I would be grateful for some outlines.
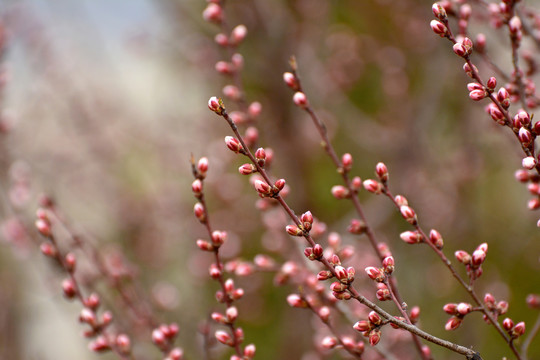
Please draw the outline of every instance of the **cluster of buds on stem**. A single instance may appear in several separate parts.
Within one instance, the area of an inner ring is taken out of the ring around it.
[[[509,318],[505,318],[502,323],[503,328],[505,329],[512,339],[514,339],[521,336],[525,333],[525,322],[520,322],[516,324],[514,324],[513,320]]]
[[[503,301],[497,301],[492,294],[486,293],[483,300],[486,311],[490,312],[497,319],[499,316],[507,313],[509,305],[507,301],[501,300]],[[487,315],[484,315],[484,321],[488,321]]]
[[[443,310],[448,314],[453,316],[446,322],[445,329],[448,331],[457,329],[461,324],[465,316],[470,313],[474,310],[472,305],[468,303],[462,303],[457,304],[455,303],[449,303],[443,306]]]
[[[459,250],[455,252],[455,256],[458,261],[466,266],[467,272],[470,279],[474,280],[481,276],[483,271],[481,266],[485,260],[487,255],[488,247],[487,243],[483,243],[476,248],[472,255],[463,250]]]
[[[360,332],[363,336],[367,337],[371,346],[374,346],[379,343],[381,336],[381,332],[380,328],[387,323],[381,319],[379,314],[372,310],[368,315],[368,320],[361,320],[355,323],[353,326],[354,329]]]

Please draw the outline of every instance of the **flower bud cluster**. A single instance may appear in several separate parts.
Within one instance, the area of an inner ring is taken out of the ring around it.
[[[358,331],[364,336],[368,338],[371,346],[376,346],[379,342],[381,337],[381,333],[380,329],[386,322],[383,321],[379,314],[372,310],[368,315],[368,320],[361,320],[357,322],[353,325],[353,328]]]
[[[457,329],[461,324],[465,316],[473,311],[473,307],[470,303],[462,303],[456,304],[458,303],[449,303],[443,306],[443,310],[448,314],[453,316],[446,322],[445,329],[448,331]]]
[[[455,252],[455,256],[458,261],[466,266],[467,272],[470,278],[474,280],[481,276],[483,271],[481,265],[485,260],[487,255],[488,247],[487,243],[483,243],[476,248],[476,249],[471,256],[467,251],[459,250]]]
[[[160,325],[152,331],[152,342],[159,348],[164,352],[168,352],[167,350],[171,348],[178,334],[179,330],[179,326],[175,323],[169,324],[162,324]]]
[[[503,314],[507,313],[509,305],[507,301],[496,301],[496,300],[492,294],[488,293],[486,293],[483,300],[486,310],[493,314],[496,318]],[[487,321],[487,318],[485,314],[483,319]]]

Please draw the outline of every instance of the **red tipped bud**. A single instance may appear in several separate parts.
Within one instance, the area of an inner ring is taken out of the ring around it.
[[[196,203],[194,206],[194,213],[196,217],[200,222],[204,222],[206,218],[205,215],[205,213],[203,205],[200,203]]]
[[[343,283],[348,283],[349,281],[348,282],[347,272],[345,268],[341,266],[336,266],[334,269],[336,278]]]
[[[497,99],[506,110],[510,105],[510,95],[506,88],[503,87],[499,89],[497,93]]]
[[[527,128],[523,127],[519,128],[518,137],[521,143],[525,146],[529,146],[534,139],[531,133]]]
[[[346,153],[342,156],[342,160],[341,158],[343,169],[346,171],[350,171],[352,167],[353,161],[352,155],[348,153]]]
[[[525,322],[518,322],[520,323],[516,324],[512,332],[512,336],[518,337],[524,334],[525,332]]]
[[[442,5],[438,3],[435,3],[432,5],[432,9],[434,16],[440,20],[445,20],[447,19],[447,15],[446,11]]]
[[[458,312],[457,308],[458,306],[457,304],[453,303],[448,303],[443,306],[443,310],[448,314],[452,315],[456,315]]]
[[[506,331],[510,331],[514,326],[514,322],[509,318],[505,318],[502,323],[503,327]]]
[[[336,338],[332,336],[327,336],[323,338],[321,342],[321,346],[326,349],[331,349],[338,345],[338,342]]]
[[[283,179],[278,179],[275,183],[274,185],[279,191],[283,190],[284,186],[285,188],[286,181]]]
[[[411,309],[410,314],[410,319],[413,324],[417,322],[419,318],[420,314],[420,308],[419,306],[415,306]]]
[[[57,250],[55,246],[55,245],[48,241],[46,242],[41,243],[40,248],[41,252],[46,256],[51,257],[55,257],[57,254]]]
[[[246,26],[241,24],[242,25],[238,25],[232,30],[231,35],[231,42],[236,45],[237,45],[243,41],[247,35],[247,30]]]
[[[429,236],[430,242],[434,245],[439,249],[442,249],[444,244],[442,236],[439,232],[433,229],[430,232]]]
[[[222,100],[214,96],[209,99],[208,104],[209,109],[214,112],[218,115],[222,115],[225,110]]]
[[[448,28],[440,21],[436,20],[432,20],[430,23],[430,26],[434,33],[440,36],[440,37],[444,37],[448,35]]]
[[[388,176],[389,178],[387,166],[384,163],[380,162],[376,164],[375,170],[376,174],[380,180],[380,181],[384,183],[388,181]]]
[[[389,275],[394,271],[394,267],[395,263],[394,262],[394,258],[391,256],[385,258],[384,259],[382,263],[385,273]]]
[[[478,249],[479,250],[475,250],[472,255],[472,265],[475,267],[477,267],[481,265],[484,261],[486,257],[486,253],[482,250]]]
[[[303,236],[303,232],[301,229],[294,225],[287,225],[286,228],[286,230],[289,235],[296,236]]]
[[[508,302],[504,301],[499,301],[497,304],[496,308],[500,315],[501,314],[505,314],[508,310],[509,305]]]
[[[51,223],[50,225],[49,221],[41,219],[37,219],[39,220],[36,220],[35,225],[40,234],[45,237],[50,237],[52,234],[51,227]]]
[[[375,194],[381,194],[383,189],[383,188],[382,184],[374,180],[370,179],[366,180],[363,183],[364,188],[368,191]]]
[[[360,332],[365,332],[371,330],[372,326],[371,326],[370,322],[369,322],[365,320],[361,320],[361,321],[356,322],[353,326],[354,329]]]
[[[483,90],[474,90],[469,93],[469,95],[470,99],[474,101],[479,101],[483,99],[487,96],[487,93]]]
[[[332,274],[330,271],[322,270],[324,271],[320,271],[317,275],[317,280],[319,281],[323,281],[328,279],[334,276]]]
[[[318,311],[318,315],[321,319],[324,322],[328,322],[330,314],[330,310],[328,306],[322,306]]]
[[[65,298],[72,299],[76,296],[77,292],[77,288],[75,284],[71,278],[67,278],[69,279],[65,279],[62,283],[62,287]]]
[[[297,294],[290,294],[287,298],[287,300],[288,304],[292,307],[303,308],[307,307],[307,302],[303,299]]]
[[[414,225],[417,223],[417,217],[415,211],[410,207],[405,205],[400,207],[400,212],[404,219],[411,224]]]
[[[332,187],[331,192],[334,197],[338,199],[344,199],[349,197],[351,195],[350,194],[349,190],[345,187],[341,185],[336,185]]]
[[[472,310],[472,305],[468,303],[459,303],[456,309],[459,314],[463,316],[471,312]]]
[[[292,90],[297,91],[299,88],[298,80],[294,74],[290,72],[285,72],[283,75],[283,79],[286,85],[292,89]]]
[[[531,156],[523,158],[522,163],[523,168],[530,170],[534,169],[537,163],[536,162],[535,158]]]
[[[380,340],[381,336],[381,333],[379,329],[374,329],[376,330],[372,330],[369,334],[369,342],[371,346],[373,346],[377,345]]]
[[[471,263],[472,259],[472,258],[467,252],[462,250],[459,250],[455,252],[455,256],[457,260],[463,264],[467,265]]]
[[[445,325],[445,330],[449,331],[457,329],[461,324],[462,320],[462,319],[455,317],[451,317],[447,322]]]
[[[308,107],[309,105],[308,100],[306,96],[303,92],[296,92],[293,97],[293,101],[295,105],[299,107],[304,109]]]
[[[197,166],[198,171],[202,174],[204,174],[207,172],[209,164],[208,159],[209,158],[203,157],[199,159]]]
[[[369,267],[365,268],[365,271],[370,278],[375,281],[379,282],[383,282],[385,279],[386,278],[384,273],[379,269],[374,267]]]
[[[199,179],[197,179],[193,181],[192,186],[192,190],[195,195],[199,195],[202,193],[203,185],[202,181]]]
[[[407,206],[408,204],[408,202],[406,198],[402,195],[396,195],[394,199],[394,200],[399,207],[403,206]]]
[[[256,352],[256,348],[254,344],[250,344],[246,346],[244,350],[244,356],[250,359],[254,357]]]
[[[497,85],[497,81],[495,77],[490,77],[487,82],[486,86],[490,91],[494,91]]]
[[[225,139],[226,146],[232,151],[236,153],[238,153],[242,150],[242,146],[240,142],[235,138],[231,136],[226,136]]]
[[[254,183],[254,186],[258,193],[262,195],[268,195],[270,194],[272,189],[270,185],[269,185],[265,182],[257,179]]]
[[[374,311],[371,311],[368,316],[369,321],[370,321],[372,324],[377,325],[381,324],[382,320],[379,314]]]
[[[246,163],[239,167],[239,170],[238,168],[239,173],[243,175],[247,175],[252,174],[252,173],[257,171],[256,167],[252,164],[250,163]]]
[[[422,237],[420,233],[416,231],[406,231],[400,234],[400,238],[404,241],[409,244],[416,244],[421,242],[422,241]]]
[[[534,294],[529,294],[526,299],[526,302],[529,307],[533,309],[540,309],[540,295]]]
[[[232,345],[233,341],[231,337],[227,332],[222,330],[219,330],[215,332],[215,336],[217,340],[223,344],[228,345]]]
[[[223,19],[223,11],[220,5],[219,5],[215,3],[209,3],[203,12],[203,19],[206,21],[216,23],[221,23]]]

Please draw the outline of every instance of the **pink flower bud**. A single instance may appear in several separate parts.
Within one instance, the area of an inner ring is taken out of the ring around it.
[[[352,234],[358,234],[358,235],[362,234],[366,231],[367,227],[366,225],[363,221],[356,219],[352,219],[350,224],[348,228],[348,231]]]
[[[223,19],[223,12],[221,6],[215,3],[209,3],[203,12],[203,19],[206,21],[216,23],[221,23]]]
[[[302,299],[300,295],[296,294],[290,294],[287,298],[287,300],[288,304],[292,307],[300,308],[304,308],[308,306],[307,305],[306,301]]]
[[[110,350],[110,345],[106,337],[104,336],[98,336],[96,339],[89,344],[89,348],[91,351],[98,352],[103,352],[109,350]]]
[[[495,307],[495,299],[492,294],[488,293],[486,293],[484,297],[484,303],[487,307],[489,310],[493,310]]]
[[[244,350],[244,356],[250,359],[254,357],[256,353],[256,348],[254,344],[250,344],[246,346]]]
[[[377,325],[381,324],[382,320],[379,314],[374,311],[372,311],[368,314],[368,318],[371,323],[375,325]]]
[[[237,319],[238,315],[238,311],[236,307],[234,306],[230,306],[232,307],[227,308],[226,313],[227,322],[232,323]]]
[[[242,68],[244,64],[244,59],[242,55],[238,53],[236,53],[231,56],[231,62],[234,66],[234,70],[238,70]]]
[[[223,344],[228,345],[232,345],[233,340],[232,339],[230,335],[225,331],[221,330],[219,330],[215,332],[215,336],[217,340]]]
[[[455,317],[451,317],[447,322],[445,325],[445,330],[449,331],[457,329],[461,324],[462,320],[462,319]]]
[[[368,179],[369,180],[365,180],[363,183],[364,188],[368,191],[375,194],[381,194],[383,189],[383,188],[382,184],[372,179]]]
[[[65,279],[62,283],[62,289],[65,297],[69,299],[73,299],[76,296],[77,292],[77,287],[76,285],[71,278],[67,278],[69,279]]]
[[[283,179],[278,179],[274,184],[274,185],[279,191],[283,190],[286,184],[286,181]],[[283,196],[285,196],[284,194]]]
[[[391,256],[384,258],[382,263],[384,270],[384,272],[388,275],[389,275],[394,271],[394,267],[395,263],[394,262],[394,258]]]
[[[476,82],[470,82],[472,83],[468,83],[467,86],[468,91],[481,90],[483,91],[484,90],[483,86]]]
[[[251,117],[254,118],[258,117],[261,114],[262,110],[262,106],[260,102],[253,102],[249,105],[248,110],[248,112]]]
[[[362,185],[362,181],[360,177],[357,176],[353,178],[351,182],[351,185],[354,190],[358,190],[360,189]]]
[[[258,193],[262,195],[268,195],[270,194],[272,189],[270,185],[269,185],[265,182],[257,179],[254,183],[254,186]]]
[[[430,26],[433,32],[441,37],[444,37],[448,35],[448,28],[440,21],[436,20],[432,20],[430,23]]]
[[[446,20],[447,18],[447,14],[444,8],[441,4],[437,3],[435,3],[432,5],[432,9],[434,16],[440,20]]]
[[[494,91],[497,85],[497,81],[495,77],[490,77],[488,80],[486,85],[489,90]]]
[[[247,35],[247,29],[245,25],[238,25],[232,30],[231,35],[231,42],[236,45],[240,44],[245,38]]]
[[[510,331],[514,326],[514,322],[509,318],[505,318],[502,323],[503,327],[506,331]]]
[[[394,199],[394,200],[399,207],[408,205],[408,201],[407,200],[404,196],[400,195],[396,195]]]
[[[421,242],[422,238],[421,234],[416,231],[406,231],[400,234],[400,238],[404,241],[409,244],[416,244]]]
[[[474,101],[479,101],[483,99],[487,96],[486,92],[483,90],[474,90],[469,93],[469,95],[470,99]]]
[[[80,313],[79,318],[80,322],[89,324],[91,327],[95,327],[97,324],[97,320],[96,315],[94,311],[88,308],[83,308]]]
[[[262,148],[258,148],[255,153],[255,158],[258,160],[265,160],[266,158],[266,154],[265,149],[261,147]]]
[[[462,43],[458,42],[453,45],[453,50],[456,55],[466,58],[469,55],[469,51]]]
[[[472,258],[467,252],[462,250],[459,250],[455,252],[455,256],[458,261],[466,265],[471,263],[472,259]]]
[[[466,315],[472,311],[472,305],[468,303],[459,303],[456,309],[459,314],[463,316]]]
[[[299,107],[304,109],[308,107],[309,105],[308,100],[306,96],[303,92],[296,92],[293,97],[293,101],[295,105]]]
[[[528,170],[530,170],[534,169],[536,165],[536,161],[534,157],[530,156],[526,157],[522,160],[522,167]]]
[[[513,16],[508,23],[508,25],[509,29],[512,34],[516,34],[521,31],[522,25],[520,18],[517,16]]]
[[[472,265],[475,267],[477,267],[481,265],[484,261],[486,257],[486,253],[482,250],[478,249],[479,250],[475,250],[472,255]]]
[[[199,248],[200,249],[204,251],[213,251],[214,249],[214,247],[208,242],[204,240],[200,239],[199,238],[196,242],[196,244]]]
[[[365,268],[365,271],[370,278],[375,281],[379,282],[383,282],[385,279],[386,278],[384,274],[380,269],[373,267],[369,267]]]
[[[487,108],[486,109],[488,113],[494,121],[498,121],[497,122],[502,120],[505,118],[504,115],[495,104],[489,104]]]
[[[45,237],[49,237],[52,235],[51,226],[49,222],[45,220],[41,219],[37,219],[39,220],[36,220],[35,225],[40,234]]]
[[[400,207],[400,212],[404,219],[411,224],[414,225],[417,223],[417,217],[415,211],[410,207],[405,205]]]
[[[199,179],[197,179],[193,181],[192,186],[192,190],[194,194],[199,195],[202,193],[203,185],[202,181]]]
[[[483,33],[479,33],[476,37],[475,46],[476,50],[480,53],[484,53],[485,52],[486,42],[486,37]]]
[[[343,283],[348,283],[347,272],[344,267],[340,266],[336,266],[334,269],[336,278]]]
[[[220,46],[224,47],[228,46],[228,38],[225,34],[221,33],[219,33],[214,37],[214,41]]]
[[[199,202],[194,205],[194,213],[196,217],[200,222],[204,222],[206,220],[204,206]]]
[[[419,318],[420,314],[420,307],[418,306],[414,306],[410,311],[410,319],[413,324],[417,322]]]
[[[95,311],[96,310],[97,310],[101,303],[99,295],[96,293],[92,293],[87,297],[89,298],[85,299],[83,304],[88,308]]]
[[[340,282],[333,282],[330,287],[330,290],[337,293],[343,292],[347,290],[348,289],[348,285]]]
[[[303,232],[301,229],[294,225],[287,225],[286,228],[287,233],[292,236],[303,236]]]
[[[529,307],[533,309],[540,309],[540,295],[534,294],[529,294],[526,299],[526,302]]]
[[[351,195],[350,194],[349,190],[345,187],[341,185],[336,185],[332,187],[331,192],[333,196],[337,199],[344,199],[349,197]]]
[[[381,333],[379,329],[375,329],[369,332],[369,342],[371,346],[373,346],[377,345],[380,340],[381,336]]]
[[[437,231],[433,229],[432,229],[429,234],[430,242],[438,248],[438,249],[442,249],[444,244],[444,242],[441,234]]]
[[[252,164],[251,163],[247,163],[240,166],[238,170],[240,174],[244,175],[248,175],[253,173],[253,172],[257,171],[256,167]]]
[[[377,175],[381,182],[386,183],[388,180],[388,171],[387,167],[384,163],[380,162],[378,164],[377,162],[375,169],[376,175]]]
[[[227,237],[227,233],[224,231],[213,231],[212,233],[211,240],[213,245],[216,246],[220,246],[226,241]]]
[[[343,169],[346,171],[350,171],[352,167],[353,161],[352,155],[350,153],[346,153],[342,156],[342,160],[341,158]]]
[[[202,174],[204,174],[207,172],[209,163],[208,162],[208,158],[204,157],[203,157],[199,159],[197,166],[198,171]]]
[[[364,320],[359,320],[361,321],[356,322],[353,326],[354,329],[360,332],[365,332],[371,330],[372,326],[371,325],[368,321]]]
[[[323,281],[328,279],[332,277],[333,276],[331,272],[330,271],[322,270],[324,271],[320,271],[317,275],[317,280],[319,281]]]
[[[116,338],[115,342],[119,351],[124,354],[129,354],[131,350],[131,345],[130,338],[125,334],[119,334]]]
[[[535,210],[540,208],[540,200],[537,198],[533,198],[528,201],[527,205],[530,211],[531,210]]]
[[[321,319],[324,322],[328,322],[330,314],[330,310],[328,306],[322,306],[318,311],[318,315]]]
[[[55,257],[57,254],[57,250],[55,246],[50,242],[49,241],[41,243],[40,248],[41,252],[46,256],[51,257]]]
[[[209,109],[219,115],[222,115],[225,109],[221,100],[221,99],[218,98],[214,96],[209,99],[208,104]]]
[[[496,308],[500,315],[501,314],[505,314],[508,310],[509,305],[508,302],[504,301],[499,301],[497,304]]]
[[[335,337],[331,336],[327,336],[323,338],[321,342],[321,346],[326,349],[331,349],[335,347],[338,343],[337,339]]]
[[[235,138],[231,136],[226,136],[225,139],[226,146],[232,151],[236,153],[239,153],[241,149],[242,151],[242,146],[240,142]]]
[[[524,146],[528,147],[534,139],[532,134],[531,133],[527,128],[523,127],[519,128],[518,137],[521,142]]]
[[[503,87],[499,89],[499,90],[497,93],[497,99],[506,110],[510,105],[510,95],[506,88]]]
[[[525,322],[518,322],[520,323],[516,324],[512,332],[512,335],[516,337],[518,337],[524,334],[525,332]]]
[[[296,77],[293,73],[287,72],[286,71],[283,75],[283,79],[286,85],[292,89],[292,90],[296,91],[299,89],[299,85]]]
[[[478,70],[474,64],[472,67],[467,63],[465,63],[463,67],[464,72],[469,76],[469,77],[474,78],[474,73],[478,73]]]
[[[182,349],[178,347],[176,348],[175,348],[169,352],[168,357],[170,360],[182,360],[184,354]]]
[[[448,314],[453,315],[457,315],[458,311],[457,309],[458,305],[454,303],[448,303],[443,306],[443,310]]]
[[[376,296],[379,301],[384,301],[391,300],[391,296],[389,291],[386,285],[382,283],[377,283],[377,287]]]

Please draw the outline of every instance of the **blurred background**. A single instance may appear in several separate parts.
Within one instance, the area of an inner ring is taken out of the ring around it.
[[[213,297],[218,285],[208,279],[209,254],[199,252],[194,241],[206,234],[193,215],[190,156],[210,158],[206,192],[213,225],[230,233],[223,256],[251,260],[257,253],[267,253],[281,263],[296,246],[280,228],[288,222],[278,210],[262,214],[254,210],[257,197],[247,179],[237,174],[243,161],[225,148],[222,138],[231,133],[226,123],[207,110],[208,97],[219,94],[228,80],[214,71],[214,64],[226,56],[212,41],[219,28],[201,19],[206,1],[0,0],[4,44],[1,105],[0,164],[2,232],[0,250],[0,359],[77,359],[116,358],[89,352],[78,319],[81,304],[64,301],[61,290],[62,275],[39,253],[37,235],[32,227],[40,193],[51,195],[72,228],[89,239],[105,254],[116,254],[126,260],[160,321],[180,324],[179,344],[189,359],[203,359],[200,330],[212,310],[222,309]],[[521,149],[508,130],[497,126],[483,111],[483,105],[468,100],[461,60],[453,54],[448,41],[436,37],[429,28],[431,2],[409,0],[395,1],[231,0],[226,5],[229,26],[245,24],[249,33],[240,50],[246,62],[242,73],[248,101],[260,101],[263,107],[258,125],[261,145],[274,149],[273,176],[285,178],[291,189],[288,201],[298,214],[308,210],[357,249],[357,272],[376,263],[365,241],[345,232],[354,214],[350,202],[334,200],[329,190],[341,180],[320,146],[320,140],[308,117],[291,103],[291,91],[281,81],[290,56],[295,54],[306,93],[326,124],[338,153],[350,152],[355,160],[352,174],[370,179],[376,163],[383,160],[390,170],[390,188],[408,198],[425,230],[436,229],[443,235],[448,258],[459,248],[471,253],[480,243],[489,242],[489,254],[476,290],[510,302],[508,316],[531,327],[539,313],[526,307],[525,295],[540,292],[538,277],[540,245],[536,223],[539,214],[527,210],[527,188],[514,180],[514,171],[521,166]],[[360,192],[367,216],[379,239],[389,244],[396,260],[396,276],[402,296],[409,306],[421,306],[420,326],[431,334],[480,350],[485,360],[511,355],[497,333],[476,314],[469,315],[457,331],[445,332],[443,304],[470,300],[427,246],[409,246],[398,235],[409,228],[386,199]],[[319,359],[348,358],[340,351],[318,354],[313,339],[320,339],[322,325],[306,311],[288,307],[285,296],[297,290],[294,285],[273,286],[273,274],[255,274],[238,280],[247,296],[237,303],[247,342],[257,344],[257,359]],[[480,27],[474,31],[487,31],[493,57],[504,70],[510,63],[506,34]],[[161,355],[151,344],[133,341],[142,358],[157,358]],[[457,359],[462,357],[432,345],[435,359]],[[228,359],[231,353],[221,345],[212,347],[212,359]],[[371,282],[358,280],[359,287],[373,299],[375,288]],[[386,328],[382,332],[390,348],[399,337]],[[403,350],[401,359],[417,358],[406,341]],[[529,359],[540,358],[539,340],[530,348]],[[489,69],[478,59],[481,74],[491,76]],[[357,336],[344,322],[342,332]],[[377,359],[377,354],[369,351],[365,359]],[[150,331],[139,335],[150,340]],[[96,288],[108,291],[103,283]]]

